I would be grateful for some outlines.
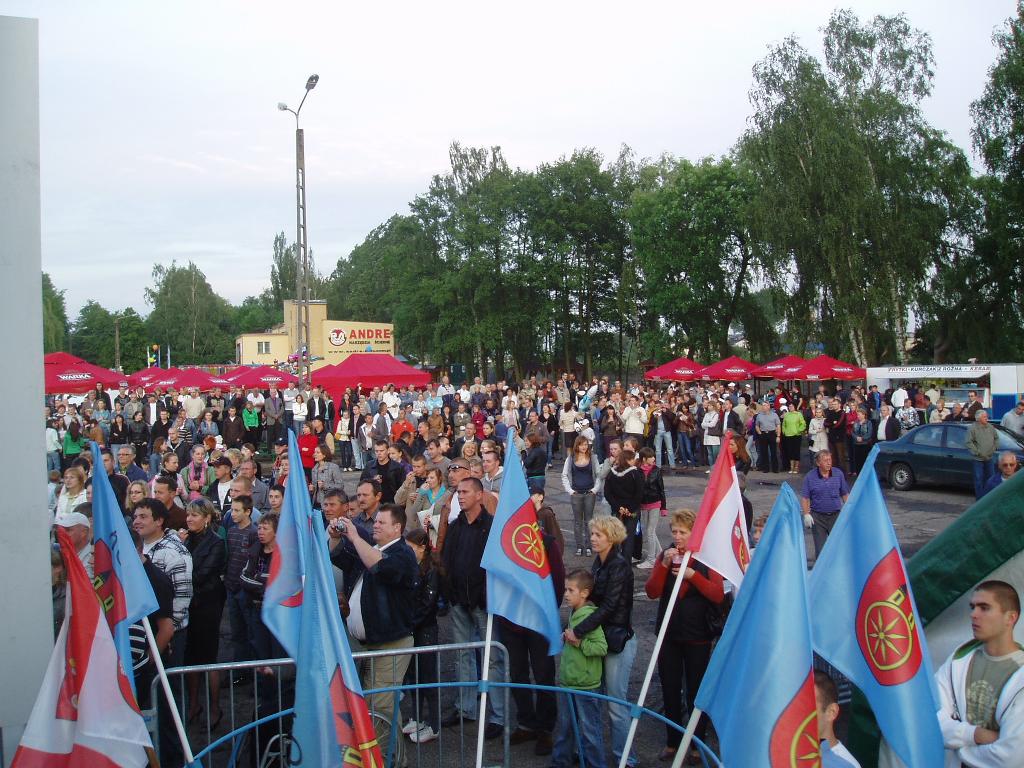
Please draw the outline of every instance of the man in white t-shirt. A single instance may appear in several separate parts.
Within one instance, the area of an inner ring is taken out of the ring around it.
[[[817,708],[819,741],[827,743],[832,755],[831,765],[848,765],[852,768],[861,768],[859,763],[835,735],[834,724],[840,713],[837,688],[835,683],[829,675],[822,671],[814,670],[815,699]]]
[[[891,405],[897,410],[902,408],[908,398],[908,394],[902,383],[892,394],[890,398]]]

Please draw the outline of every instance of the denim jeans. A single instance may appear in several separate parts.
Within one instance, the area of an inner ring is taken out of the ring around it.
[[[356,470],[361,470],[365,468],[364,457],[364,453],[362,449],[356,441],[351,441],[355,466]]]
[[[657,532],[657,528],[661,514],[660,508],[655,509],[640,511],[642,533],[644,542],[645,560],[651,563],[655,562],[661,551],[661,547]]]
[[[580,751],[584,759],[586,768],[605,768],[606,764],[603,737],[603,721],[600,700],[587,696],[574,696],[567,692],[558,694],[558,712],[552,757],[552,768],[571,768],[577,746],[571,718],[570,699],[574,703],[580,735]]]
[[[983,461],[975,459],[972,463],[974,491],[976,500],[981,498],[984,487],[995,471],[994,461],[991,458]]]
[[[586,549],[590,546],[589,531],[589,523],[593,516],[596,498],[595,494],[591,492],[573,493],[570,498],[573,520],[574,536],[576,548]]]
[[[46,466],[48,472],[56,470],[56,471],[60,472],[61,468],[60,453],[59,451],[54,451],[50,452],[47,452],[46,458],[47,462]]]
[[[244,590],[234,591],[227,589],[227,601],[230,629],[230,636],[233,648],[233,661],[248,661],[257,658],[254,643],[257,632],[255,625],[255,609],[249,596]]]
[[[610,653],[605,657],[604,678],[604,693],[611,697],[628,701],[628,690],[630,674],[637,651],[638,641],[635,635],[626,642],[622,652],[616,654]],[[630,724],[630,704],[609,704],[608,706],[613,757],[617,766],[620,762]],[[635,742],[627,762],[628,766],[636,766],[637,762]]]
[[[452,605],[450,613],[454,643],[468,643],[486,637],[487,612],[480,608],[471,609],[458,605]],[[476,688],[472,687],[459,687],[455,705],[457,710],[467,720],[476,720],[479,713]],[[476,652],[472,650],[463,650],[459,652],[458,667],[458,678],[460,682],[474,682],[480,680],[482,676],[477,673]],[[488,700],[491,710],[489,721],[502,725],[504,721],[504,698],[505,694],[503,689],[494,689],[489,692]],[[488,679],[492,681],[504,681],[504,659],[492,649],[488,674]]]
[[[660,468],[662,465],[663,446],[670,466],[674,467],[675,463],[672,446],[672,433],[667,430],[662,432],[657,432],[654,437],[654,446],[656,454],[656,465]]]
[[[705,447],[708,457],[708,465],[713,467],[717,459],[721,445],[706,444]]]
[[[696,459],[693,452],[691,439],[687,434],[680,432],[677,439],[679,458],[682,465],[696,466]]]

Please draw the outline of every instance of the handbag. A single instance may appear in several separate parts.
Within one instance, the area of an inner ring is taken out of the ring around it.
[[[606,640],[608,653],[621,653],[629,639],[633,637],[633,632],[631,628],[619,625],[604,625],[603,628]]]
[[[715,424],[711,426],[707,429],[707,434],[710,436],[716,436],[720,437],[723,435],[722,420],[720,415]]]

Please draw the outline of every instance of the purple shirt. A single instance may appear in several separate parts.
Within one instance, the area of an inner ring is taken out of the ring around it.
[[[842,497],[849,495],[850,490],[846,479],[842,471],[833,466],[829,476],[823,476],[817,466],[805,476],[801,493],[802,497],[809,500],[811,511],[821,514],[834,514],[840,511],[843,503]]]

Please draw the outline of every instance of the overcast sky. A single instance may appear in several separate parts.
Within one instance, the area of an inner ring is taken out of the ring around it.
[[[901,12],[932,37],[936,62],[934,95],[923,106],[930,122],[969,149],[969,103],[980,94],[995,54],[991,32],[1016,11],[1013,0],[852,1],[836,6],[816,0],[705,2],[408,2],[362,3],[314,2],[81,2],[0,0],[0,14],[40,18],[43,267],[66,293],[71,319],[90,297],[114,311],[131,305],[145,315],[144,293],[154,263],[195,261],[217,291],[234,303],[268,286],[272,238],[283,229],[290,242],[295,237],[294,120],[275,108],[280,100],[297,107],[309,73],[321,76],[301,113],[306,136],[309,240],[320,270],[326,273],[376,226],[407,206],[447,164],[448,144],[500,145],[511,165],[529,169],[589,145],[612,159],[625,142],[642,158],[668,153],[693,159],[727,152],[747,125],[752,67],[772,44],[794,34],[812,52],[820,51],[820,31],[834,7],[851,7],[861,18]]]

